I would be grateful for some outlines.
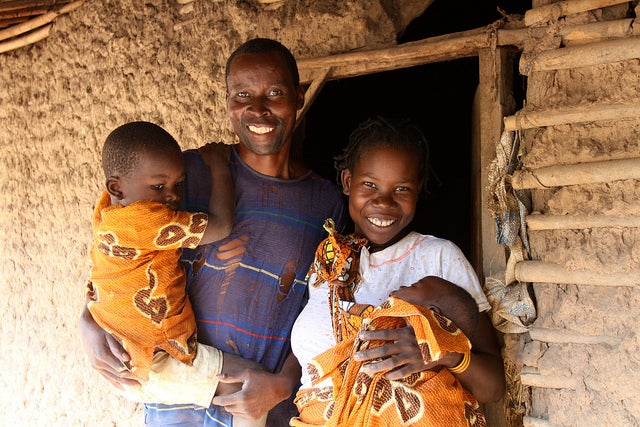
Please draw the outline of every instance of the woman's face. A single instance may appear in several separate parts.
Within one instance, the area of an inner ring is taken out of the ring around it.
[[[401,239],[408,232],[407,228],[414,216],[421,185],[419,178],[417,158],[404,150],[391,147],[375,146],[364,150],[351,171],[345,169],[342,173],[343,192],[349,196],[349,213],[355,225],[355,231],[366,236],[370,243],[371,251],[381,250]]]

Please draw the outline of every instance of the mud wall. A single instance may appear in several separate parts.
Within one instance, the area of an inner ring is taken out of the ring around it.
[[[89,266],[87,251],[91,238],[89,219],[103,180],[99,162],[102,142],[111,129],[129,120],[150,120],[168,129],[185,149],[214,140],[234,141],[225,114],[223,72],[226,58],[235,47],[247,39],[258,36],[276,38],[292,49],[297,57],[320,56],[359,48],[395,43],[397,21],[393,22],[378,1],[290,1],[275,10],[265,10],[258,1],[195,1],[184,7],[173,1],[90,1],[71,13],[58,18],[48,38],[32,46],[0,55],[0,225],[3,235],[0,250],[0,311],[2,318],[0,325],[0,387],[5,398],[0,413],[2,425],[121,426],[142,424],[139,407],[111,394],[102,378],[90,368],[77,335],[77,320],[82,307]]]
[[[640,381],[639,358],[640,342],[637,331],[640,302],[637,274],[640,263],[640,231],[636,226],[590,226],[528,230],[532,259],[557,264],[569,272],[587,272],[605,278],[605,283],[572,284],[571,278],[561,283],[533,283],[532,288],[539,316],[531,328],[554,333],[553,338],[539,338],[526,334],[515,341],[507,337],[506,355],[520,364],[523,375],[522,400],[529,418],[525,425],[565,426],[640,425],[640,403],[636,397]],[[522,133],[522,169],[534,171],[544,167],[637,158],[640,151],[640,121],[636,116],[611,120],[587,121],[526,129]],[[638,105],[640,92],[640,61],[635,58],[616,62],[529,73],[524,112],[586,110],[605,105]],[[640,179],[613,179],[576,185],[563,185],[531,190],[532,213],[545,216],[611,219],[637,217],[640,212]],[[558,34],[562,27],[634,17],[633,4],[623,4],[615,7],[576,14],[558,19],[546,36],[527,45],[523,56],[531,58],[544,51],[578,45],[561,44]],[[592,339],[593,343],[577,342]],[[614,277],[630,279],[616,281]]]

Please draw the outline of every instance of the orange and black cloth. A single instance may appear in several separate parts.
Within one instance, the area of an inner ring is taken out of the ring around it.
[[[425,363],[439,359],[447,352],[465,353],[471,350],[471,342],[449,319],[429,309],[411,304],[393,296],[378,307],[355,303],[354,297],[358,284],[358,262],[360,249],[367,241],[354,235],[344,237],[339,235],[329,219],[324,225],[329,235],[318,247],[312,271],[317,274],[319,281],[326,281],[329,286],[329,305],[337,345],[312,359],[313,384],[317,384],[328,377],[332,378],[333,388],[313,388],[299,391],[295,401],[300,414],[289,422],[293,427],[312,426],[354,426],[358,427],[403,426],[445,427],[460,426],[486,427],[486,423],[483,412],[474,396],[464,388],[448,369],[439,369],[420,372],[396,381],[386,380],[384,373],[370,374],[363,371],[363,363],[352,359],[354,352],[379,346],[385,342],[363,341],[357,338],[361,330],[390,329],[412,326]],[[348,310],[343,309],[342,301],[352,302]]]
[[[181,248],[195,248],[202,238],[209,217],[205,214],[175,211],[160,203],[148,201],[139,201],[125,207],[111,204],[109,193],[103,192],[93,216],[94,242],[91,252],[93,265],[87,292],[89,310],[98,324],[119,339],[131,357],[131,371],[142,380],[147,379],[154,353],[161,349],[180,361],[191,365],[196,351],[196,329],[194,315],[185,290],[185,277],[183,269],[179,262]]]

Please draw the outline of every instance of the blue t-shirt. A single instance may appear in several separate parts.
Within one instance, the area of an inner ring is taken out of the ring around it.
[[[234,149],[230,166],[235,188],[236,205],[233,230],[228,238],[191,250],[184,250],[182,258],[187,271],[187,290],[196,316],[198,341],[244,358],[259,362],[272,372],[279,372],[290,351],[290,337],[292,326],[302,307],[306,288],[305,277],[311,264],[317,244],[327,235],[322,226],[326,218],[333,218],[341,229],[344,224],[345,213],[342,195],[336,185],[311,172],[296,180],[283,180],[259,174],[242,162]],[[231,416],[223,409],[213,406],[206,408],[189,405],[168,405],[148,404],[145,408],[145,424],[153,426],[175,424],[183,426],[231,426]],[[185,156],[187,177],[183,210],[207,212],[211,185],[210,168],[195,154],[187,152]],[[284,426],[296,412],[292,397],[272,410],[267,425]]]

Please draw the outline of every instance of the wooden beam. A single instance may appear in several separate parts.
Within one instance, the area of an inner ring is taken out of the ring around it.
[[[596,215],[550,215],[535,214],[531,215],[527,215],[525,219],[528,227],[530,231],[545,230],[557,230],[580,229],[618,227],[635,227],[640,228],[640,216],[636,215],[624,216]]]
[[[303,119],[313,102],[317,96],[328,79],[332,69],[332,67],[328,67],[320,76],[313,81],[305,93],[305,97],[304,104],[302,109],[298,111],[296,124],[296,128]]]
[[[333,78],[344,78],[410,67],[430,63],[447,61],[477,55],[478,49],[488,47],[488,35],[484,33],[473,33],[469,35],[463,35],[458,37],[430,39],[374,50],[362,51],[347,53],[321,58],[302,59],[297,62],[301,78],[301,83],[308,83],[314,80],[328,67],[334,67]]]
[[[514,116],[505,117],[504,121],[505,129],[511,131],[536,128],[536,127],[553,126],[559,125],[594,121],[635,119],[640,116],[640,99],[628,103],[585,105],[579,105],[554,109],[532,111],[528,111],[524,109],[517,112]]]
[[[532,170],[518,170],[514,172],[512,179],[512,187],[517,190],[530,189],[545,189],[562,186],[590,184],[629,179],[640,179],[640,158],[601,161],[566,165],[554,165]]]
[[[479,63],[479,83],[474,100],[472,118],[472,172],[471,180],[473,213],[472,218],[472,239],[471,262],[479,277],[490,276],[505,268],[506,264],[505,248],[496,241],[496,224],[485,204],[489,197],[487,168],[495,156],[495,141],[500,139],[504,116],[512,113],[516,107],[513,95],[513,80],[514,68],[511,51],[505,48],[485,48],[478,51]],[[487,424],[493,427],[507,427],[504,399],[497,402],[484,405]]]
[[[579,43],[587,41],[593,41],[603,39],[607,39],[627,37],[634,35],[633,30],[634,24],[640,25],[640,21],[636,24],[637,19],[630,18],[611,21],[604,21],[587,24],[566,26],[559,28],[558,33],[562,38],[563,44],[574,43]]]
[[[545,388],[577,390],[579,382],[577,378],[573,377],[549,376],[531,373],[523,373],[520,378],[522,385],[532,387]]]
[[[520,73],[523,75],[528,75],[532,72],[541,71],[547,71],[599,65],[627,60],[640,58],[640,37],[629,37],[620,39],[610,40],[544,51],[538,53],[527,55],[523,55],[520,62]]]
[[[478,55],[479,50],[487,48],[512,46],[522,49],[526,40],[537,35],[541,37],[547,32],[548,28],[518,28],[517,21],[514,28],[497,28],[498,23],[488,26],[462,32],[429,38],[423,40],[372,50],[352,52],[317,58],[297,59],[302,84],[309,84],[323,73],[326,68],[333,67],[329,80],[351,77],[451,60]],[[558,29],[559,35],[567,40],[586,39],[598,39],[602,37],[628,37],[630,29],[629,19],[601,23],[594,23]]]
[[[39,29],[19,37],[14,38],[6,42],[0,43],[0,53],[1,53],[16,49],[35,43],[47,37],[50,31],[53,24],[49,24]]]
[[[84,0],[80,0],[66,5],[54,11],[52,11],[17,25],[12,26],[6,29],[0,31],[0,40],[4,40],[23,34],[52,22],[56,18],[60,15],[70,12],[74,10],[84,3]]]
[[[602,8],[624,3],[629,3],[629,0],[567,0],[528,10],[525,13],[524,22],[526,26],[532,26],[555,21],[559,18],[565,16]]]
[[[602,344],[609,346],[616,346],[620,344],[622,339],[618,337],[599,335],[592,335],[563,330],[529,327],[529,334],[531,339],[548,343],[569,344],[601,345]]]
[[[516,279],[522,282],[537,283],[565,284],[621,287],[638,287],[640,284],[640,272],[635,271],[627,273],[603,273],[578,270],[568,270],[554,263],[539,261],[523,261],[516,264],[515,269],[515,273]]]

